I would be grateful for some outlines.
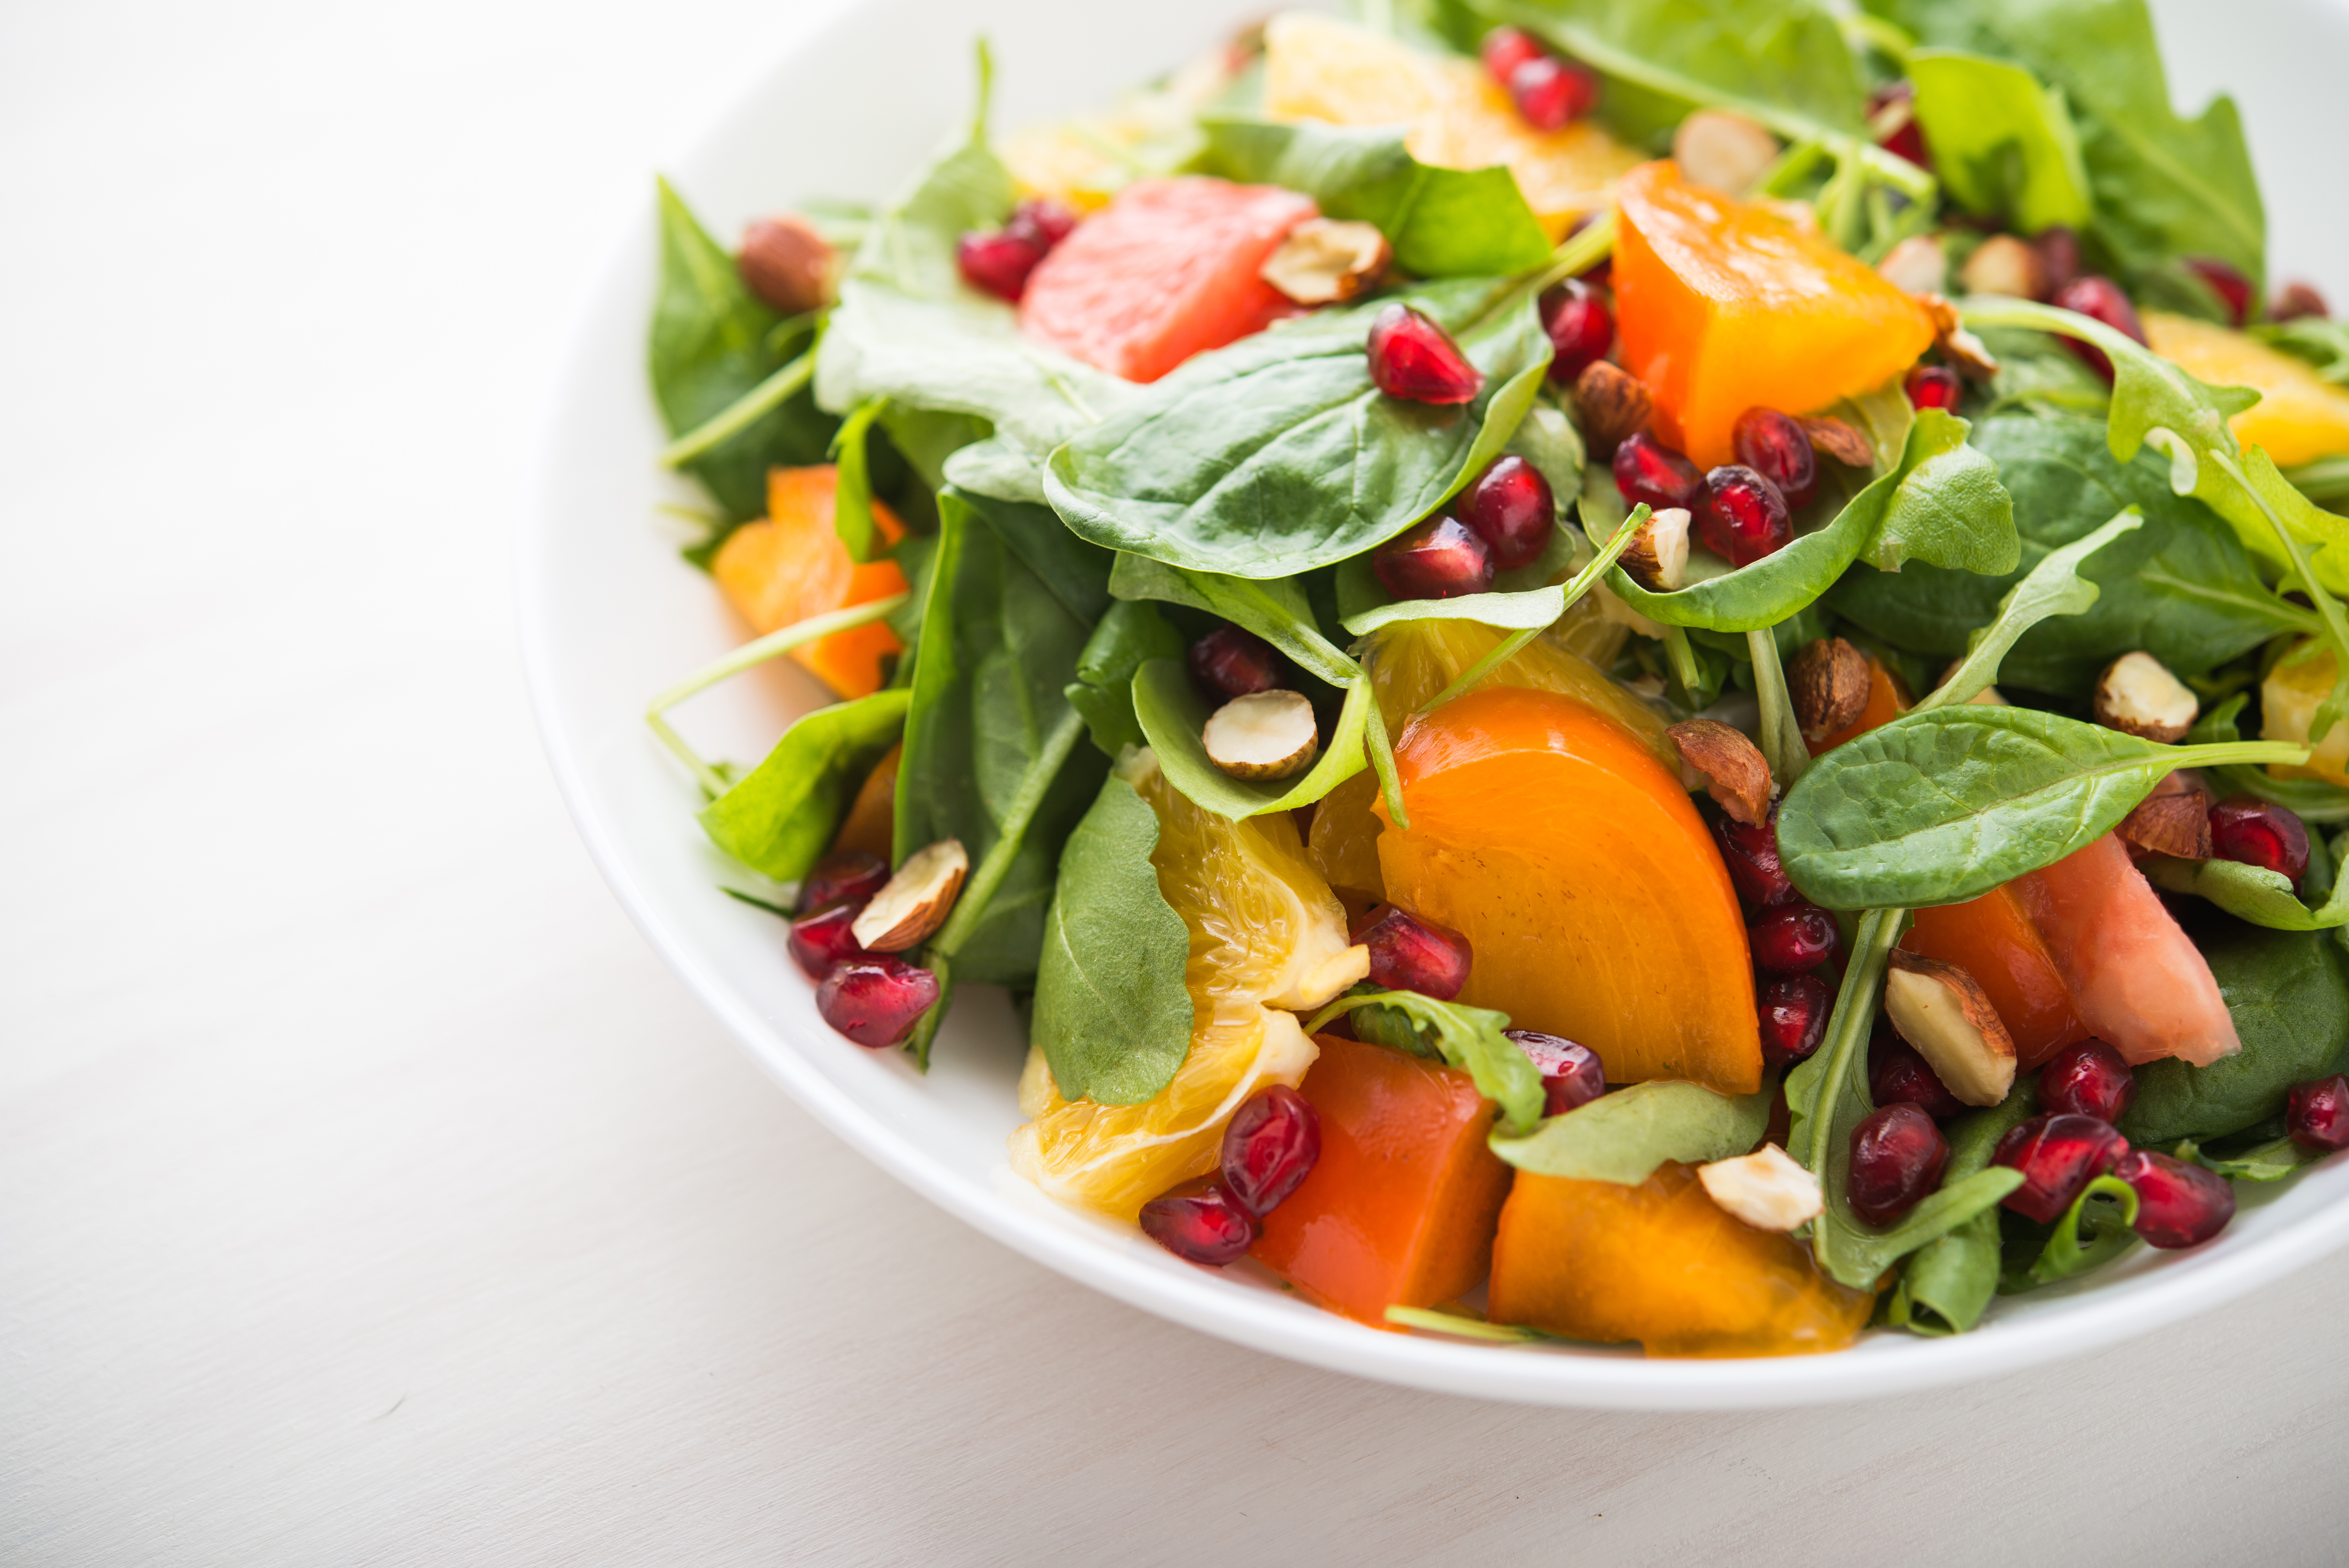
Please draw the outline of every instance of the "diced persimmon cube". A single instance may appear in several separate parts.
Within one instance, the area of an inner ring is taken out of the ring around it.
[[[711,563],[712,577],[739,613],[761,635],[816,615],[904,593],[908,583],[892,559],[856,563],[834,531],[837,471],[832,464],[770,470],[768,518],[739,527],[721,545]],[[788,655],[844,700],[863,696],[881,689],[883,659],[903,648],[887,624],[876,621],[804,644]],[[892,545],[904,535],[901,523],[877,499],[872,507],[882,535]]]

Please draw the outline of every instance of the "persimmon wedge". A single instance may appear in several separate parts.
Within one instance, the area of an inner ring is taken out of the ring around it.
[[[1506,1012],[1517,1026],[1574,1038],[1598,1052],[1612,1082],[1681,1078],[1733,1096],[1756,1090],[1762,1068],[1751,962],[1736,895],[1712,837],[1680,782],[1628,728],[1571,697],[1551,692],[1496,686],[1472,693],[1411,721],[1395,749],[1410,829],[1397,830],[1380,803],[1379,853],[1387,896],[1406,908],[1465,934],[1475,955],[1463,1002]]]
[[[769,471],[769,518],[740,526],[722,544],[711,562],[711,574],[730,602],[761,636],[812,616],[906,592],[907,582],[895,560],[855,562],[835,531],[836,467],[818,465]],[[792,649],[789,655],[845,700],[868,696],[881,688],[883,659],[902,650],[898,639],[885,624],[875,622],[826,636]],[[904,534],[900,521],[877,499],[873,504],[874,519],[885,541],[894,545]]]

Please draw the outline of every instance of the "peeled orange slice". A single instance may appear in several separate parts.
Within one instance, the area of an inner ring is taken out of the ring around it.
[[[2150,347],[2199,378],[2214,385],[2250,387],[2261,394],[2261,402],[2230,419],[2230,428],[2240,443],[2264,447],[2277,465],[2288,467],[2349,450],[2349,392],[2321,378],[2308,364],[2223,325],[2156,311],[2146,311],[2141,318]]]

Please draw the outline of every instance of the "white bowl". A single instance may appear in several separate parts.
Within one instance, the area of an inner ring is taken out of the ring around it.
[[[1445,1392],[1564,1405],[1661,1409],[1769,1406],[1852,1398],[1988,1376],[2110,1343],[2240,1295],[2349,1239],[2349,1164],[2317,1169],[2282,1190],[2247,1191],[2243,1212],[2219,1242],[2185,1256],[2145,1252],[2077,1286],[2002,1305],[1976,1333],[1938,1341],[1881,1332],[1840,1356],[1730,1361],[1647,1360],[1634,1351],[1489,1346],[1376,1331],[1312,1308],[1260,1281],[1189,1267],[1131,1232],[1060,1207],[1010,1176],[1003,1156],[1024,1045],[1002,995],[981,988],[962,995],[926,1079],[897,1052],[866,1053],[823,1026],[772,917],[720,894],[717,884],[754,885],[703,839],[693,784],[655,742],[640,717],[649,696],[735,644],[742,634],[707,579],[682,562],[657,504],[696,499],[656,467],[661,438],[646,389],[642,354],[656,272],[650,191],[643,217],[618,244],[577,327],[538,458],[535,510],[523,537],[520,606],[529,673],[549,758],[589,849],[625,906],[663,955],[799,1102],[867,1156],[950,1212],[1036,1260],[1168,1319],[1319,1366]],[[1262,0],[1211,0],[1177,7],[1063,0],[879,0],[845,16],[771,71],[668,171],[713,232],[730,238],[750,217],[819,195],[875,199],[892,192],[969,109],[971,36],[983,26],[996,46],[999,127],[1090,105],[1183,60],[1263,6]],[[2349,138],[2316,79],[2349,54],[2349,22],[2329,5],[2267,3],[2163,15],[2182,97],[2227,82],[2247,99],[2263,83],[2297,88],[2292,103],[2250,103],[2271,191],[2333,188],[2321,159]],[[812,683],[781,663],[698,697],[675,717],[706,754],[755,761],[792,717],[823,700]],[[2288,263],[2349,254],[2337,201],[2276,222]],[[2272,135],[2284,113],[2311,119]],[[2243,10],[2275,12],[2260,26]]]

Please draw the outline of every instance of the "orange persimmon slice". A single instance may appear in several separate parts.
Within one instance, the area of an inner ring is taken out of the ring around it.
[[[770,470],[768,518],[741,526],[722,544],[711,563],[712,576],[733,606],[761,636],[806,618],[905,592],[908,584],[895,562],[885,559],[861,564],[853,561],[834,529],[837,470],[832,464]],[[882,660],[903,647],[887,624],[875,622],[822,638],[792,650],[790,655],[844,700],[867,696],[882,687]],[[884,539],[894,545],[905,531],[894,513],[876,499],[872,509]]]

